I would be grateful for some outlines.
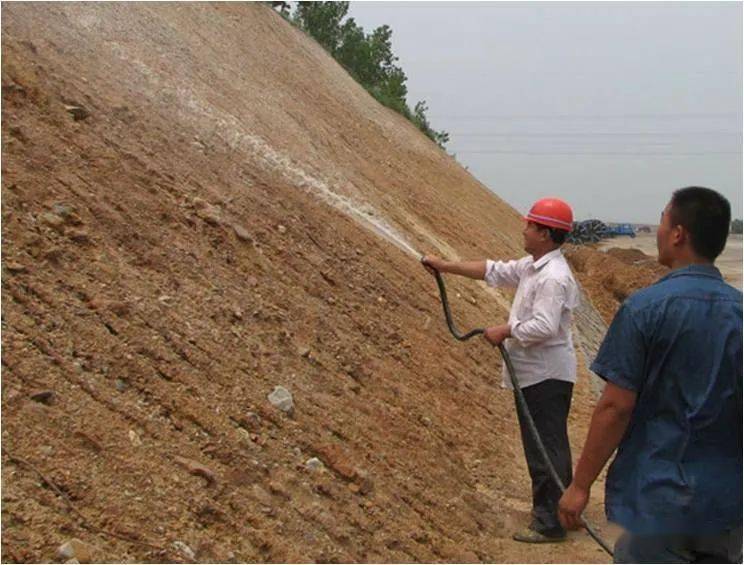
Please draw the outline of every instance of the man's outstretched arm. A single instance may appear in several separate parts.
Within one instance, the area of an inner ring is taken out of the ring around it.
[[[608,381],[603,393],[593,413],[586,442],[577,465],[573,480],[566,490],[559,502],[559,518],[563,526],[569,529],[576,529],[582,526],[581,515],[588,503],[591,486],[621,441],[629,424],[638,394],[634,391],[622,388]]]
[[[481,280],[485,279],[486,269],[486,260],[470,261],[447,261],[435,256],[426,255],[421,260],[423,264],[431,269],[444,273],[449,273],[467,277],[472,279]]]

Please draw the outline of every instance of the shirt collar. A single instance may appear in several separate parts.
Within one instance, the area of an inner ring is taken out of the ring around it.
[[[711,264],[710,265],[698,264],[692,264],[672,271],[660,279],[659,282],[673,278],[684,276],[703,276],[718,279],[722,279],[722,276],[718,268]]]
[[[560,249],[556,249],[539,258],[538,260],[533,262],[533,267],[537,270],[541,269],[545,265],[552,260],[562,255]]]

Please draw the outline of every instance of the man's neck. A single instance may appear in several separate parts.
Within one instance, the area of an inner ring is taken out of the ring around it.
[[[675,270],[693,265],[709,266],[713,266],[713,262],[707,259],[694,256],[688,256],[676,258],[671,261],[670,268],[673,270]]]
[[[537,261],[544,256],[558,249],[558,247],[554,247],[537,252],[532,253],[533,261]]]

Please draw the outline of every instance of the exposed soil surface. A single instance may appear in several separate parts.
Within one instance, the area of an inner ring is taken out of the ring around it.
[[[715,262],[716,267],[720,270],[725,280],[734,287],[742,289],[742,267],[743,263],[742,250],[742,234],[729,234],[725,248]],[[639,251],[650,258],[655,260],[657,256],[657,247],[655,233],[645,234],[640,232],[636,238],[619,237],[601,242],[598,248],[611,250],[613,248],[617,250],[629,250],[635,252]]]
[[[574,533],[564,545],[532,547],[510,541],[512,532],[526,524],[531,499],[511,395],[500,387],[500,359],[482,340],[458,344],[446,332],[433,279],[417,264],[418,251],[455,258],[520,257],[522,218],[401,117],[380,106],[313,42],[262,4],[19,3],[2,5],[2,227],[3,249],[2,302],[2,559],[8,562],[54,561],[58,546],[72,537],[84,541],[93,561],[608,562],[608,558],[584,533]],[[466,328],[505,320],[510,295],[487,292],[479,283],[450,279],[448,285],[459,326]],[[575,456],[582,445],[594,398],[583,357],[570,420]],[[613,308],[587,282],[595,252],[576,250],[572,263],[604,315]],[[267,398],[277,385],[289,389],[295,402],[291,415],[273,406]],[[602,518],[602,485],[598,483],[587,515],[612,538]]]
[[[669,270],[657,262],[655,258],[647,255],[638,249],[632,248],[611,248],[600,250],[592,246],[566,246],[565,253],[577,278],[595,307],[600,313],[606,323],[610,323],[620,304],[631,294],[637,290],[653,283],[666,274]]]

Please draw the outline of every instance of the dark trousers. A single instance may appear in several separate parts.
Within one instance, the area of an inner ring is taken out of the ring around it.
[[[567,430],[567,419],[571,403],[573,384],[568,382],[550,379],[522,389],[529,410],[551,461],[566,488],[572,480],[572,462]],[[564,535],[565,531],[559,523],[557,512],[561,490],[552,477],[518,404],[517,408],[524,451],[531,479],[533,504],[531,529],[550,536]]]

